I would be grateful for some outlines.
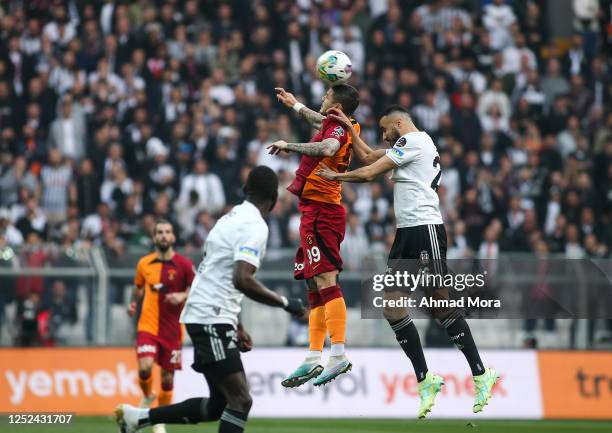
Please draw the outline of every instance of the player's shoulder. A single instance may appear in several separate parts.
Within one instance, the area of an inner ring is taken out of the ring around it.
[[[174,259],[176,263],[182,266],[186,266],[190,268],[193,265],[191,259],[177,252],[178,253],[175,253]]]
[[[269,229],[268,225],[263,218],[253,218],[248,221],[244,228],[244,230],[248,232],[253,235],[257,235],[258,234],[262,236],[266,236],[267,237]]]
[[[254,217],[248,220],[242,228],[246,236],[250,238],[267,239],[269,233],[269,229],[267,223],[259,213],[258,217]]]
[[[235,211],[238,218],[242,224],[254,224],[265,223],[265,222],[259,209],[255,205],[250,202],[245,200],[244,202],[234,207],[232,211]]]
[[[333,137],[337,138],[341,138],[347,135],[347,130],[342,124],[335,120],[327,117],[323,121],[321,127],[321,133],[328,133]]]
[[[156,252],[152,252],[143,256],[138,260],[137,267],[141,267],[141,266],[150,264],[155,258],[157,253]]]
[[[267,235],[268,227],[259,210],[252,204],[246,201],[234,207],[231,212],[234,212],[234,218],[231,223],[224,226],[224,230],[229,231],[233,234],[244,235],[244,233],[249,233],[253,234],[259,231],[264,231]]]
[[[397,140],[393,147],[400,148],[405,148],[420,147],[428,145],[433,143],[433,141],[429,135],[424,131],[416,131],[414,132],[410,132],[403,135]]]

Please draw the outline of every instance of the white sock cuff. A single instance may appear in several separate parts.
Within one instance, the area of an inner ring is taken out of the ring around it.
[[[311,351],[313,350],[309,351],[306,357],[306,360],[309,361],[318,361],[321,359],[322,353],[321,351]]]
[[[344,354],[345,352],[345,345],[343,344],[332,344],[331,347],[331,356],[340,356]]]

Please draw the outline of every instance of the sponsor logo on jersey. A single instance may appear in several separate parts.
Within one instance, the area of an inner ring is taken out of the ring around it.
[[[259,257],[259,251],[258,249],[246,246],[242,246],[240,247],[239,248],[239,252],[241,253],[255,257]]]
[[[397,141],[394,147],[398,147],[400,148],[405,146],[407,142],[407,141],[405,137],[400,137]]]
[[[345,133],[344,129],[340,126],[336,126],[332,132],[331,135],[332,135],[338,138],[342,137]]]
[[[165,291],[165,287],[163,283],[158,283],[151,286],[152,291],[159,292]]]
[[[391,153],[399,157],[403,157],[404,156],[404,152],[401,150],[394,147],[394,148],[391,149]]]
[[[313,235],[312,233],[308,233],[306,236],[306,238],[308,245],[312,245],[314,243],[313,239]]]
[[[294,263],[294,271],[300,271],[304,270],[304,263]]]

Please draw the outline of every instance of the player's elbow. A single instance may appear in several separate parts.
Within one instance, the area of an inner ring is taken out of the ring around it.
[[[365,165],[370,165],[377,161],[377,158],[373,151],[367,154],[364,159],[363,162]]]
[[[369,171],[366,171],[362,177],[366,182],[370,182],[374,180],[376,177],[374,173],[372,171],[368,170]]]
[[[239,272],[235,272],[232,277],[232,282],[235,288],[240,291],[243,292],[248,291],[248,285],[249,275],[248,277],[245,273]]]
[[[337,150],[338,149],[333,148],[329,146],[325,146],[322,151],[323,155],[323,156],[330,157],[334,156]]]

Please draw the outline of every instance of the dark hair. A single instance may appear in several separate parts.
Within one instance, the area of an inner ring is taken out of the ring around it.
[[[246,183],[244,187],[244,191],[247,196],[260,202],[263,201],[271,201],[276,202],[278,195],[278,178],[275,172],[267,166],[258,166],[253,168],[248,175]]]
[[[359,105],[359,93],[354,87],[347,84],[340,84],[332,87],[333,95],[333,101],[342,105],[342,111],[348,116],[352,115],[355,111]]]
[[[173,232],[174,234],[174,228],[173,223],[166,219],[162,218],[158,218],[155,222],[154,226],[153,227],[153,234],[155,234],[158,225],[166,225],[166,224],[171,226]]]
[[[406,114],[410,117],[410,114],[408,110],[402,106],[400,105],[395,104],[388,107],[383,112],[381,117],[389,115],[397,112]]]

